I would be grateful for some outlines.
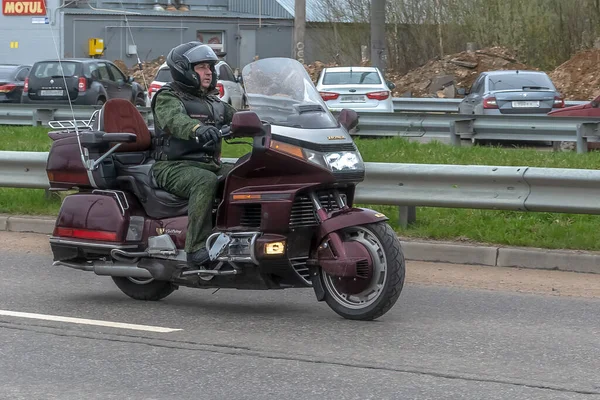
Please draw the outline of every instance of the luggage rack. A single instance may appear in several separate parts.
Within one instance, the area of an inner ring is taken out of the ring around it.
[[[100,110],[96,110],[92,115],[89,120],[74,120],[48,121],[48,126],[56,130],[60,130],[65,133],[69,133],[73,132],[77,130],[92,130],[96,118]]]

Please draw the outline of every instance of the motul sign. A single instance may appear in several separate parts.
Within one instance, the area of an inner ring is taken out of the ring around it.
[[[4,15],[46,15],[46,9],[44,0],[2,0],[2,9]]]

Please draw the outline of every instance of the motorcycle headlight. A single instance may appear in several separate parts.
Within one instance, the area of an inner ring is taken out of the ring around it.
[[[332,171],[360,170],[364,168],[364,165],[361,157],[358,152],[353,152],[344,151],[340,152],[333,152],[324,154],[324,159],[326,163]]]

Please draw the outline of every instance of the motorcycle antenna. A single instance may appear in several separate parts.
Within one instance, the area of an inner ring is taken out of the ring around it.
[[[126,25],[136,52],[137,65],[141,74],[145,89],[148,90],[148,88],[141,61],[139,57],[139,52],[137,51],[137,47],[129,22],[127,15],[127,12],[122,1],[123,0],[119,0],[120,5],[123,9],[123,13]]]
[[[71,97],[69,91],[64,70],[61,56],[59,50],[57,42],[51,25],[49,25],[51,32],[50,32],[53,42],[59,65],[60,70],[62,75],[63,82],[67,96],[68,101],[72,117],[73,117],[73,124],[75,131],[82,164],[86,167],[89,165],[86,161],[80,139],[80,134],[78,125],[75,116]],[[51,16],[52,17],[47,6],[47,1],[43,0],[46,12],[46,17],[50,20]]]

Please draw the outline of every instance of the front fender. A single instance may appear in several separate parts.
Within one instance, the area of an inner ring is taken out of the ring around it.
[[[324,238],[331,233],[348,227],[373,223],[390,220],[385,215],[374,210],[363,208],[351,208],[347,210],[341,210],[332,214],[332,217],[321,223],[318,233],[317,243],[321,243]]]

